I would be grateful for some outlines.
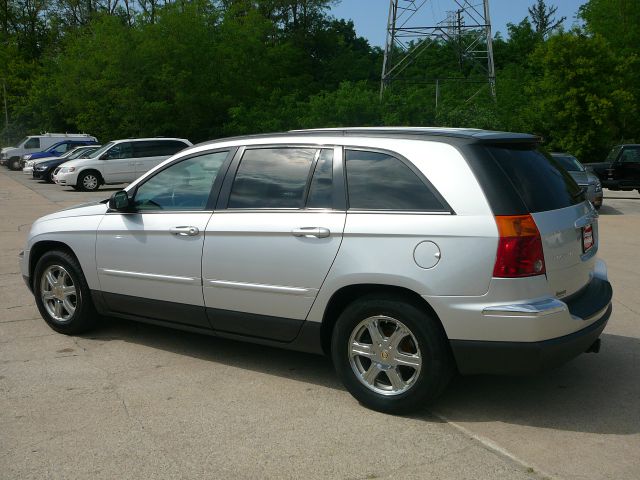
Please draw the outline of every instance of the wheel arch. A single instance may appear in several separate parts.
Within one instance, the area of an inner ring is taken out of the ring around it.
[[[53,250],[61,250],[73,256],[78,263],[80,263],[78,257],[70,246],[63,242],[51,240],[42,240],[35,243],[31,248],[29,254],[29,278],[33,289],[34,275],[35,267],[40,258],[46,253]]]
[[[323,352],[328,355],[331,349],[331,336],[337,320],[341,312],[352,302],[366,295],[379,293],[380,294],[390,294],[427,310],[430,315],[435,319],[445,339],[448,339],[446,332],[439,317],[433,308],[424,298],[414,291],[405,287],[387,284],[377,284],[364,283],[360,284],[354,284],[342,287],[333,293],[324,311],[321,327],[320,336],[321,344]]]
[[[81,176],[87,173],[95,173],[97,176],[99,181],[99,185],[104,185],[105,183],[104,178],[101,172],[97,168],[93,167],[87,167],[87,168],[80,170],[77,175],[76,179],[76,185],[79,185],[79,183]]]

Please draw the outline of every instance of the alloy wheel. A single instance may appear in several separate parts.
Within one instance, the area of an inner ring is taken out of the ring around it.
[[[78,292],[73,280],[66,269],[59,265],[51,265],[42,274],[40,285],[40,293],[43,304],[48,314],[55,320],[62,323],[70,321],[74,314],[78,305]]]
[[[364,319],[354,329],[349,339],[349,345],[348,352],[350,365],[359,381],[369,389],[379,394],[390,396],[402,394],[411,388],[416,382],[422,367],[422,357],[416,338],[405,324],[394,318],[382,315],[378,315]]]

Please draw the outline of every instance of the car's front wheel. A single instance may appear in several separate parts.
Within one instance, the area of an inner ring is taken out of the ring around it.
[[[447,341],[437,320],[421,305],[407,298],[385,295],[369,295],[356,300],[345,309],[338,319],[332,335],[332,359],[339,376],[350,393],[364,405],[375,410],[391,413],[404,413],[422,408],[439,395],[448,383],[454,370],[453,363]]]
[[[99,188],[101,181],[99,174],[93,171],[88,171],[80,174],[77,180],[76,186],[83,191],[95,191]]]
[[[90,290],[78,261],[70,254],[64,251],[55,250],[46,253],[38,260],[34,272],[33,289],[37,306],[43,318],[52,329],[65,334],[77,334],[85,331],[94,326],[98,318],[90,296]]]
[[[15,171],[20,170],[20,158],[16,157],[15,157],[9,160],[9,169]]]

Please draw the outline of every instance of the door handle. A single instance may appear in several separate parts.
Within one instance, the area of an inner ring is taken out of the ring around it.
[[[321,238],[325,238],[330,236],[330,231],[328,228],[320,227],[303,227],[297,228],[292,230],[292,234],[297,237],[305,237],[309,238],[312,237]]]
[[[170,232],[175,235],[182,236],[195,236],[199,234],[199,230],[197,227],[193,226],[176,226],[178,227],[174,227],[170,228]]]
[[[136,165],[144,165],[144,162],[136,162]]]

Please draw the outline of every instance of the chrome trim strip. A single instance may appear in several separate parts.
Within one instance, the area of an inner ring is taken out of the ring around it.
[[[209,286],[225,288],[233,288],[237,289],[258,291],[305,296],[316,296],[318,289],[284,286],[247,283],[241,282],[229,281],[206,279],[206,282]]]
[[[146,273],[125,271],[110,269],[100,268],[99,271],[106,275],[130,278],[136,278],[161,281],[185,283],[200,283],[200,279],[198,278],[174,276]]]
[[[508,317],[540,317],[558,313],[569,310],[567,306],[564,302],[553,298],[549,298],[534,302],[523,304],[504,305],[488,307],[484,308],[482,312],[483,316]]]

